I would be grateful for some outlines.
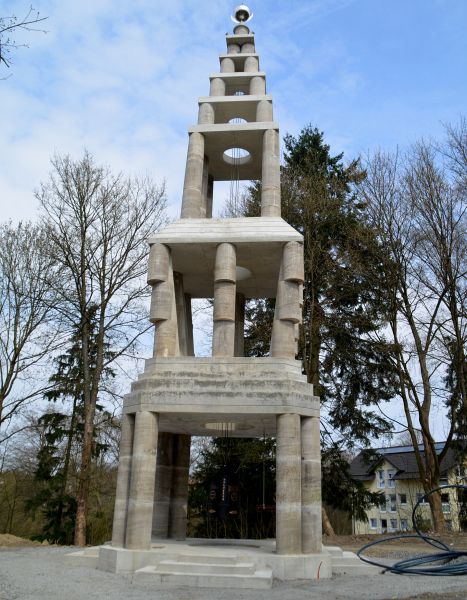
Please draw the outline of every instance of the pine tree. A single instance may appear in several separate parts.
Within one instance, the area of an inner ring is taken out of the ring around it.
[[[59,401],[70,405],[69,411],[48,411],[39,418],[38,423],[43,429],[43,443],[38,453],[38,462],[35,477],[39,489],[27,503],[27,508],[31,511],[41,510],[44,518],[43,534],[35,537],[42,540],[46,539],[54,543],[69,544],[73,542],[77,503],[76,498],[76,490],[71,481],[73,474],[73,449],[83,442],[84,404],[81,335],[78,329],[71,341],[71,346],[65,353],[56,358],[57,371],[49,378],[51,388],[45,395],[46,399],[55,403]],[[88,312],[88,321],[91,343],[88,350],[90,358],[91,369],[95,368],[96,346],[96,335],[95,308],[91,307]],[[98,441],[99,430],[94,431],[93,458],[106,451],[106,445]],[[95,406],[104,419],[109,417],[101,403]],[[114,377],[114,372],[107,367],[103,380]],[[110,358],[110,351],[106,348],[106,357]]]
[[[357,159],[344,166],[342,153],[333,157],[319,129],[307,126],[297,138],[290,135],[285,136],[285,153],[281,176],[282,217],[304,236],[305,275],[303,313],[298,358],[302,360],[304,373],[321,399],[321,422],[323,453],[323,501],[359,519],[367,505],[380,499],[368,496],[361,484],[352,480],[343,457],[345,451],[358,443],[369,444],[370,438],[390,431],[392,424],[378,411],[377,405],[393,398],[396,384],[395,372],[391,362],[391,345],[386,342],[382,334],[389,280],[392,266],[368,221],[365,204],[359,201],[355,190],[366,176]],[[246,354],[252,356],[268,355],[274,307],[274,300],[250,301],[246,309]],[[243,202],[243,215],[259,216],[261,189],[259,183],[253,183]]]
[[[285,136],[284,165],[282,169],[282,217],[304,236],[305,270],[303,320],[299,345],[299,355],[309,382],[313,384],[315,393],[321,397],[324,429],[335,440],[336,431],[349,442],[368,442],[370,437],[388,431],[390,424],[374,407],[393,398],[396,381],[390,358],[391,347],[380,334],[377,338],[371,334],[382,331],[388,290],[387,282],[392,267],[368,222],[364,204],[359,202],[355,189],[365,177],[358,160],[344,166],[342,153],[333,157],[319,130],[308,125],[297,138],[290,135]],[[274,301],[251,302],[247,309],[246,349],[249,355],[268,355]],[[260,184],[254,184],[244,202],[244,215],[258,216],[260,208]]]

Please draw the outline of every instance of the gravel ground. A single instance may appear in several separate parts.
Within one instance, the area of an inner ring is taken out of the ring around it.
[[[467,596],[467,577],[439,577],[403,576],[390,574],[352,577],[337,577],[330,581],[309,582],[299,581],[292,583],[276,582],[272,590],[264,591],[223,589],[225,590],[190,588],[164,589],[154,585],[138,583],[133,584],[129,578],[73,564],[73,560],[65,557],[73,548],[53,547],[0,549],[0,600],[212,600],[319,600],[390,600],[403,598],[413,600],[465,600]]]

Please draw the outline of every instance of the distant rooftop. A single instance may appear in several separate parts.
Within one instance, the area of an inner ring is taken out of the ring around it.
[[[375,476],[375,472],[383,459],[387,460],[394,468],[396,472],[394,479],[419,479],[419,472],[413,445],[403,445],[384,448],[370,449],[363,450],[355,457],[350,466],[351,473],[353,478],[363,481],[371,481]],[[441,463],[441,475],[443,475],[450,469],[459,463],[459,455],[455,448],[455,441],[445,454]],[[439,454],[445,446],[446,441],[435,443],[436,452]],[[424,458],[423,446],[421,443],[419,447]]]
[[[379,448],[373,450],[380,455],[384,455],[396,453],[401,453],[414,452],[414,445],[403,445],[401,446],[394,446],[383,448]],[[446,441],[440,442],[435,442],[435,446],[437,453],[441,452],[445,445]],[[418,444],[419,449],[423,451],[423,444]]]

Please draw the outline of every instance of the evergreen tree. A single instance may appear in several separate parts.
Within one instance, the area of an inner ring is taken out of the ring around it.
[[[391,347],[382,336],[389,281],[393,268],[368,221],[365,204],[359,201],[356,190],[366,176],[357,159],[344,166],[342,153],[333,157],[319,129],[308,126],[296,138],[290,135],[285,136],[284,163],[281,174],[282,217],[303,235],[305,268],[303,308],[303,323],[300,334],[298,358],[302,360],[304,372],[322,401],[321,422],[323,453],[323,502],[361,519],[366,505],[379,502],[379,498],[367,493],[361,483],[351,479],[344,453],[358,443],[369,444],[370,438],[391,431],[391,423],[376,409],[377,405],[393,398],[397,379],[391,360]],[[246,309],[246,354],[250,356],[268,355],[274,308],[274,300],[250,301]],[[261,183],[254,183],[244,199],[242,212],[246,216],[260,216]]]
[[[200,461],[193,473],[189,494],[189,525],[192,535],[200,537],[261,539],[275,536],[275,440],[265,438],[257,439],[225,438],[215,438],[201,453]],[[238,509],[234,515],[229,515],[224,519],[214,514],[210,516],[209,492],[212,486],[217,484],[224,469],[228,470],[230,476],[238,487]]]
[[[334,439],[338,431],[348,444],[369,441],[370,437],[388,431],[390,424],[375,409],[375,405],[393,398],[396,381],[390,358],[391,347],[380,334],[377,338],[371,334],[382,331],[388,290],[387,279],[392,267],[368,222],[364,204],[359,202],[354,189],[366,177],[357,160],[345,167],[342,154],[332,156],[321,132],[308,125],[297,138],[290,135],[285,136],[284,165],[282,169],[282,217],[304,236],[305,271],[303,317],[299,346],[299,356],[308,380],[322,400],[324,432]],[[274,301],[251,302],[247,308],[246,351],[249,356],[268,355]],[[260,183],[250,186],[250,193],[244,201],[243,212],[246,216],[257,216],[260,211]]]
[[[48,411],[39,418],[38,423],[43,429],[43,443],[38,453],[38,461],[35,477],[39,489],[27,503],[27,509],[33,512],[40,508],[44,518],[43,532],[38,539],[64,544],[73,543],[76,512],[76,486],[72,486],[73,466],[73,451],[82,443],[84,423],[84,404],[81,335],[78,329],[72,339],[70,348],[56,359],[57,371],[48,379],[53,387],[44,395],[46,399],[55,403],[60,400],[71,405],[68,411]],[[95,308],[91,307],[88,312],[88,322],[91,342],[88,350],[91,368],[95,369],[95,360],[97,355]],[[99,427],[94,430],[93,457],[97,457],[106,450],[106,445],[99,442]],[[104,420],[110,417],[99,402],[96,407]],[[114,372],[107,367],[104,373],[104,380],[114,377]],[[107,347],[105,352],[106,358],[110,358],[111,353]]]

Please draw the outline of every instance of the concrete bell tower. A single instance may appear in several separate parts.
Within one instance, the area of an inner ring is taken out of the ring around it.
[[[261,437],[265,434],[277,438],[276,555],[290,556],[290,569],[282,572],[282,578],[293,578],[293,560],[321,552],[321,498],[319,421],[319,402],[295,357],[301,313],[304,270],[302,235],[281,219],[279,125],[274,121],[272,98],[266,91],[266,74],[261,71],[254,36],[246,23],[252,13],[242,4],[234,14],[236,23],[232,35],[226,35],[226,52],[220,55],[220,71],[210,76],[210,96],[200,97],[198,123],[189,128],[188,148],[180,219],[151,237],[148,282],[152,287],[150,318],[155,327],[154,354],[124,400],[122,432],[112,544],[113,549],[150,551],[153,538],[185,540],[190,442],[192,436],[218,435],[226,428],[233,437]],[[231,180],[233,171],[236,179],[261,181],[261,217],[212,219],[213,189],[216,182]],[[269,356],[260,358],[244,357],[244,300],[275,297],[276,302]],[[194,357],[191,303],[192,298],[214,298],[212,357]]]

